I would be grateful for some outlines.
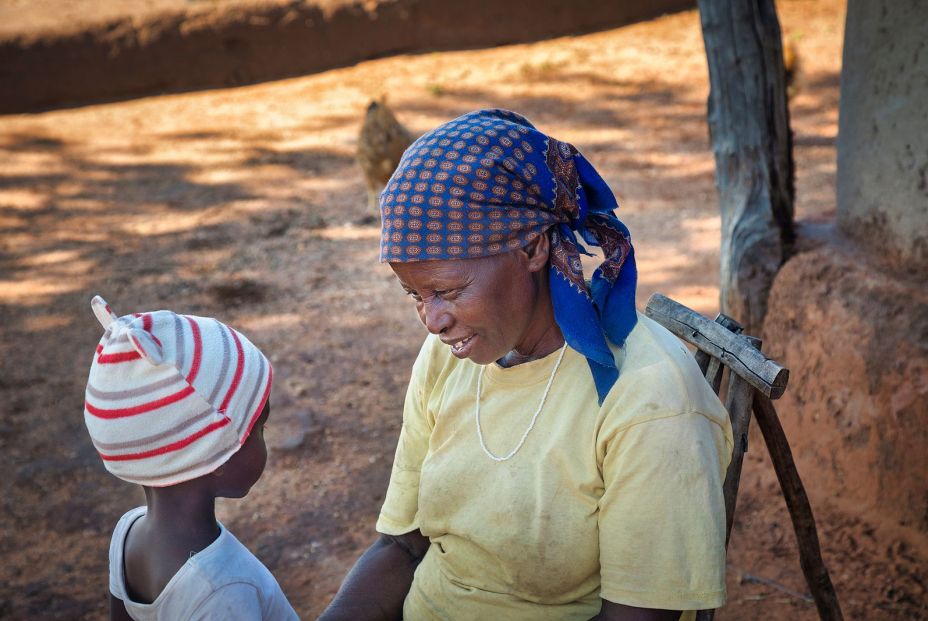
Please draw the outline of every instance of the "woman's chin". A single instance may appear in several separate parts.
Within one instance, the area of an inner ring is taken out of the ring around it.
[[[486,347],[487,343],[478,335],[473,335],[459,348],[451,347],[451,351],[452,355],[461,360],[467,359],[476,364],[481,365],[487,365],[495,362],[499,359],[505,356],[506,352],[495,352]]]

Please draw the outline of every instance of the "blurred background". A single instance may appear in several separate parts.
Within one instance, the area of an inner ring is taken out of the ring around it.
[[[163,308],[221,319],[246,333],[274,361],[269,468],[246,500],[220,502],[219,517],[274,572],[297,611],[307,620],[319,614],[360,552],[370,544],[389,474],[410,367],[425,332],[388,268],[378,264],[379,214],[370,197],[398,152],[414,137],[473,108],[504,107],[523,113],[543,132],[576,145],[612,185],[637,249],[640,309],[657,290],[713,318],[719,309],[720,217],[706,113],[710,81],[695,1],[598,2],[403,0],[0,0],[0,470],[0,618],[99,619],[107,609],[107,548],[112,529],[121,513],[144,502],[141,491],[106,474],[83,428],[82,405],[87,370],[100,330],[88,303],[99,292],[119,314]],[[793,370],[792,383],[779,407],[816,514],[824,556],[848,619],[927,619],[928,489],[923,461],[927,357],[922,264],[855,249],[852,227],[837,225],[839,96],[847,8],[843,0],[779,0],[776,4],[786,52],[796,177],[796,210],[805,253],[785,266],[770,298],[777,321],[764,327],[770,353]],[[762,442],[753,440],[745,464],[729,558],[729,602],[718,619],[816,619],[796,554],[792,528]],[[924,178],[924,139],[911,139],[913,184]],[[895,326],[890,337],[873,326],[874,313]],[[898,304],[880,312],[862,305],[861,299]],[[914,350],[898,347],[905,333]]]

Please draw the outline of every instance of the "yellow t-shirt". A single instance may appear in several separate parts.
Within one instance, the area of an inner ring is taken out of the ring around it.
[[[405,620],[587,620],[599,613],[602,599],[639,607],[690,610],[719,607],[725,600],[725,516],[722,485],[731,454],[731,428],[726,411],[699,372],[693,357],[672,334],[641,314],[624,347],[614,351],[621,375],[600,408],[586,358],[568,347],[542,411],[521,450],[507,462],[493,462],[480,447],[475,424],[476,383],[481,366],[457,359],[434,335],[427,338],[413,368],[391,480],[377,526],[379,533],[399,535],[419,528],[432,544],[417,570],[404,606]],[[489,364],[482,379],[481,424],[488,449],[503,456],[518,444],[542,396],[558,352],[508,369]]]

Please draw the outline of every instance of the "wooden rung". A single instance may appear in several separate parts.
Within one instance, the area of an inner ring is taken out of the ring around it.
[[[726,315],[719,313],[714,321],[730,331],[739,334],[744,330],[741,324],[734,319]],[[700,370],[707,379],[712,385],[714,380],[707,374],[707,369],[712,358],[706,352],[696,349],[695,358]],[[715,388],[716,393],[718,394],[718,388]]]
[[[674,334],[711,356],[719,359],[723,364],[766,396],[772,399],[779,398],[785,390],[789,376],[789,370],[767,357],[744,336],[733,332],[661,294],[654,294],[648,302],[645,314],[655,319]]]

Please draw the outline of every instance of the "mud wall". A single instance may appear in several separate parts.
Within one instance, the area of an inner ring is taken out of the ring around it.
[[[928,128],[928,18],[928,3],[887,0],[849,0],[843,57],[838,145],[838,219],[843,231],[899,267],[911,272],[928,271],[928,143],[925,139]]]
[[[790,259],[778,275],[771,292],[764,333],[767,352],[790,369],[790,385],[777,406],[804,481],[814,499],[845,500],[855,511],[868,509],[900,525],[912,527],[928,535],[928,290],[920,282],[907,280],[862,261],[859,249],[833,242]]]
[[[320,71],[390,54],[478,47],[521,42],[610,28],[695,6],[695,0],[665,0],[604,2],[600,0],[467,0],[384,0],[346,5],[329,11],[310,3],[295,2],[285,5],[234,7],[203,14],[174,13],[150,17],[139,23],[127,17],[77,32],[53,35],[23,34],[0,41],[0,113],[31,111],[47,107],[184,90],[232,86]]]
[[[928,134],[928,73],[928,3],[881,0],[849,0],[845,33],[837,153],[837,226],[818,225],[817,241],[800,237],[799,246],[808,248],[785,263],[771,289],[763,332],[769,353],[791,369],[790,384],[778,407],[803,477],[813,497],[843,500],[855,511],[865,510],[928,536],[928,145],[923,138]]]

